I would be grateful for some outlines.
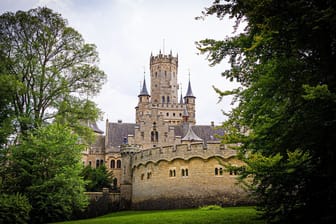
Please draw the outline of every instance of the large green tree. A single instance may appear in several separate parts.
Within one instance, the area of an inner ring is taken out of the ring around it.
[[[85,149],[85,145],[78,144],[79,139],[78,135],[73,134],[72,130],[66,126],[55,123],[36,130],[20,139],[20,144],[9,147],[6,166],[1,169],[2,185],[0,193],[11,194],[19,193],[25,195],[28,199],[32,207],[30,214],[30,222],[35,223],[43,223],[52,222],[69,219],[75,211],[83,209],[87,206],[87,197],[84,195],[85,183],[81,175],[82,169],[81,152]]]
[[[335,157],[336,135],[336,7],[335,1],[299,0],[246,0],[242,1],[230,0],[217,0],[203,12],[203,18],[209,15],[215,15],[222,20],[226,16],[236,20],[236,27],[244,26],[244,31],[234,36],[221,40],[205,39],[197,43],[200,51],[206,54],[212,67],[227,58],[231,64],[231,69],[223,72],[223,76],[229,79],[239,81],[241,87],[231,91],[216,90],[222,97],[234,93],[238,106],[228,113],[229,120],[223,124],[228,132],[223,138],[225,142],[240,142],[242,154],[247,166],[241,177],[252,177],[251,190],[258,200],[260,209],[269,222],[292,223],[334,223],[336,206],[336,164]],[[241,130],[248,130],[244,134]]]
[[[73,126],[76,130],[85,122],[95,120],[99,114],[95,104],[87,100],[88,96],[96,94],[105,80],[105,73],[98,68],[98,56],[95,45],[86,43],[77,31],[67,25],[67,21],[58,14],[47,8],[36,8],[28,11],[8,12],[0,15],[0,52],[1,68],[0,75],[10,76],[12,80],[19,83],[16,90],[11,99],[11,106],[16,118],[14,123],[18,133],[23,133],[31,128],[35,128],[46,122],[49,122],[56,118]],[[71,116],[77,117],[69,122],[65,119]]]

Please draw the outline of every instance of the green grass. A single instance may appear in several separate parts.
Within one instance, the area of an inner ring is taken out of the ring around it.
[[[257,213],[254,207],[232,207],[222,208],[214,206],[203,207],[205,208],[193,209],[168,210],[152,211],[127,211],[111,213],[110,214],[92,219],[72,221],[63,223],[70,224],[106,224],[110,223],[127,224],[169,224],[219,224],[265,224],[263,220],[258,219]]]

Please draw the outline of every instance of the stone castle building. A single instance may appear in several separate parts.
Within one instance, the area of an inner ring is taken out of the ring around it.
[[[236,183],[236,173],[225,171],[225,163],[238,166],[243,163],[236,158],[236,152],[227,146],[220,143],[218,136],[224,135],[223,130],[215,127],[213,122],[209,125],[196,125],[196,113],[195,108],[196,100],[190,81],[185,95],[178,97],[179,88],[178,81],[178,56],[174,57],[171,52],[168,56],[160,52],[157,56],[150,55],[150,76],[151,90],[149,95],[145,78],[140,92],[138,96],[138,103],[135,108],[136,118],[135,123],[112,122],[106,121],[106,130],[105,134],[95,125],[91,126],[97,134],[97,142],[83,153],[83,164],[95,167],[105,165],[108,169],[113,171],[114,181],[114,187],[120,189],[121,207],[147,209],[194,207],[210,204],[243,204],[248,203],[247,193]]]

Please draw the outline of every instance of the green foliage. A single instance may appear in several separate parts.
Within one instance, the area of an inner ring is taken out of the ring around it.
[[[100,217],[93,219],[82,220],[67,222],[68,224],[72,223],[74,224],[78,223],[103,224],[107,223],[130,224],[136,223],[141,224],[172,224],[170,223],[179,224],[203,224],[207,223],[209,224],[213,223],[220,224],[262,224],[266,222],[258,218],[256,210],[252,207],[226,207],[228,208],[216,209],[212,210],[196,209],[165,210],[159,211],[132,211],[114,212],[110,214]]]
[[[86,182],[86,191],[91,192],[101,191],[103,187],[104,188],[110,188],[113,181],[113,176],[112,172],[109,172],[105,166],[101,166],[97,168],[93,168],[90,166],[86,166],[83,170],[81,174]]]
[[[2,171],[1,175],[3,177],[2,190],[11,193],[19,192],[27,196],[32,207],[30,215],[31,221],[35,223],[42,223],[69,219],[74,211],[84,209],[87,205],[87,199],[84,193],[84,180],[79,176],[82,169],[81,158],[81,153],[84,149],[84,145],[78,144],[78,136],[72,133],[71,129],[56,123],[38,129],[24,138],[20,140],[20,144],[11,147],[7,159],[7,166]]]
[[[36,128],[47,122],[51,122],[55,117],[64,116],[63,120],[68,119],[68,123],[72,123],[77,117],[74,130],[78,130],[78,123],[87,124],[87,122],[96,120],[99,116],[98,109],[89,101],[90,107],[81,106],[79,111],[76,107],[68,106],[73,102],[86,104],[85,99],[92,95],[98,93],[106,77],[103,71],[99,70],[98,65],[99,60],[95,45],[85,43],[82,37],[77,31],[72,28],[67,26],[67,21],[58,14],[47,8],[37,8],[26,11],[19,11],[15,13],[8,12],[0,15],[0,48],[1,74],[5,74],[9,76],[16,82],[18,87],[15,92],[11,94],[11,106],[15,114],[15,121],[17,130],[17,134],[25,133],[32,129]],[[63,115],[67,112],[66,116]]]
[[[18,194],[9,195],[7,194],[1,194],[0,192],[0,223],[8,223],[23,224],[28,223],[29,217],[29,213],[31,209],[31,205],[29,203],[28,199],[24,195]]]
[[[258,1],[249,0],[243,1],[233,1],[215,0],[213,4],[203,12],[203,18],[209,15],[216,15],[220,20],[226,16],[236,19],[236,27],[245,26],[244,32],[222,40],[205,39],[198,42],[197,46],[201,53],[207,54],[211,67],[228,58],[232,68],[222,73],[224,77],[241,83],[241,88],[230,91],[215,90],[223,97],[228,94],[233,94],[238,106],[226,115],[230,118],[223,124],[227,131],[222,140],[227,143],[240,143],[240,153],[247,165],[245,172],[242,172],[242,178],[252,178],[251,189],[260,202],[259,207],[269,222],[293,223],[331,223],[335,222],[336,196],[336,165],[334,148],[336,144],[336,63],[336,16],[336,5],[331,1],[323,2],[311,0],[281,1],[266,0]]]
[[[206,210],[204,211],[211,210],[218,210],[222,209],[222,207],[217,205],[207,205],[209,206],[204,206],[199,209],[202,210]]]

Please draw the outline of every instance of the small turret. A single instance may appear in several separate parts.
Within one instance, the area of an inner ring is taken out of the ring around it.
[[[192,91],[190,79],[190,77],[189,76],[189,80],[187,92],[184,98],[184,102],[187,108],[187,110],[189,114],[189,122],[193,124],[195,124],[196,123],[195,118],[195,101],[196,97],[194,95]]]

